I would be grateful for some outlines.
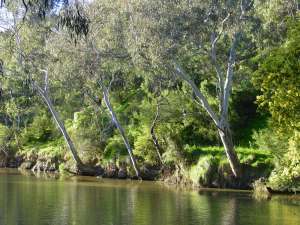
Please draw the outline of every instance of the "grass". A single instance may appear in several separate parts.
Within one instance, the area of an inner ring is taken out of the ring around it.
[[[255,149],[256,148],[240,147],[236,147],[236,151],[238,156],[241,163],[248,164],[254,167],[256,167],[259,165],[263,164],[270,165],[272,162],[273,157],[270,151]],[[198,146],[186,146],[185,149],[185,159],[186,157],[188,163],[192,164],[197,163],[200,157],[209,156],[213,156],[221,161],[225,159],[226,157],[225,152],[223,147],[215,146],[204,146],[206,147]]]
[[[233,185],[234,183],[230,177],[230,168],[229,163],[223,148],[218,146],[185,146],[185,157],[189,170],[189,177],[195,185],[206,186],[212,185],[212,181],[224,187],[228,185]],[[244,179],[245,184],[252,179],[258,179],[253,177],[257,174],[263,177],[268,175],[274,167],[272,155],[270,151],[261,150],[253,148],[241,147],[236,147],[237,154],[242,165],[245,170]]]
[[[23,154],[34,154],[42,156],[46,156],[51,157],[60,156],[63,154],[64,150],[63,151],[64,145],[63,141],[62,139],[58,139],[56,140],[45,142],[41,142],[29,143],[23,146],[22,152],[21,150],[20,153]]]

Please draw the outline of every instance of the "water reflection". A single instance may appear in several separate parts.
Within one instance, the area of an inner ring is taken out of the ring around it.
[[[89,178],[73,177],[66,179],[58,179],[52,176],[50,180],[44,175],[38,174],[43,178],[36,178],[30,174],[25,175],[8,175],[0,171],[0,225],[29,225],[36,224],[40,225],[47,224],[60,225],[58,224],[87,225],[188,225],[210,224],[235,225],[259,224],[266,225],[270,224],[295,225],[300,223],[299,205],[285,201],[280,197],[274,200],[257,202],[251,198],[251,194],[243,193],[213,192],[188,192],[169,189],[164,186],[147,182],[123,181]]]

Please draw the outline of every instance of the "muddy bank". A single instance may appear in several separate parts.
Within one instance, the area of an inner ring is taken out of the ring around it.
[[[200,160],[197,165],[189,166],[163,166],[165,167],[145,165],[141,166],[140,167],[141,176],[143,180],[160,180],[171,184],[194,187],[217,188],[250,189],[252,189],[252,185],[255,180],[262,178],[267,179],[271,171],[269,166],[265,165],[260,165],[255,167],[246,164],[242,164],[243,172],[242,178],[238,179],[235,178],[230,169],[229,165],[225,164],[212,163],[206,160]],[[33,154],[14,156],[7,156],[0,154],[0,167],[14,168],[18,168],[22,170],[30,170],[34,172],[70,173],[74,175],[80,175],[97,176],[105,178],[126,179],[136,179],[136,178],[130,166],[126,163],[101,165],[97,160],[95,160],[86,164],[88,173],[84,174],[80,173],[74,164],[72,160],[67,160],[57,157],[44,156]]]

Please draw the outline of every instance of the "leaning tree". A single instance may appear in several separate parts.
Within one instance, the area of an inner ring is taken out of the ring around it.
[[[240,177],[242,173],[240,163],[233,143],[229,120],[229,105],[234,79],[235,69],[241,60],[245,60],[251,52],[253,35],[258,21],[253,16],[253,1],[248,0],[218,1],[191,1],[187,0],[173,1],[167,1],[155,0],[150,3],[147,1],[128,1],[125,5],[129,20],[128,33],[130,52],[137,61],[149,61],[153,66],[166,68],[178,78],[184,81],[191,89],[193,93],[192,99],[202,107],[209,116],[217,129],[232,171],[235,177]],[[218,108],[211,104],[209,100],[200,87],[201,82],[204,78],[210,80],[215,83],[216,87],[215,97],[218,103]],[[190,64],[197,62],[198,71],[195,73],[188,69]],[[183,57],[188,54],[193,56],[194,62],[188,61]]]

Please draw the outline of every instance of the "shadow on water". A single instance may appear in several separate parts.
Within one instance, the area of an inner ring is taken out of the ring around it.
[[[144,182],[125,180],[98,179],[90,177],[59,177],[54,174],[37,174],[27,173],[23,175],[15,170],[6,171],[0,170],[0,225],[16,225],[49,224],[58,225],[62,224],[83,225],[163,225],[221,225],[245,225],[249,224],[264,225],[272,224],[289,225],[300,225],[300,219],[298,199],[291,201],[285,196],[277,196],[268,201],[257,201],[253,199],[251,193],[243,192],[226,192],[202,190],[198,192],[194,191],[177,190],[154,182]]]

